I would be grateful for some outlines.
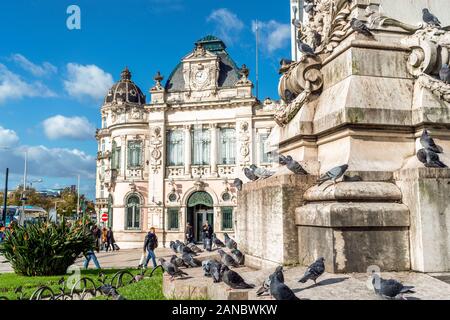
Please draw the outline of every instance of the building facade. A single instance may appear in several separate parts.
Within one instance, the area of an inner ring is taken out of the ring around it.
[[[130,71],[126,69],[121,73],[121,78],[109,91],[101,108],[102,128],[97,131],[98,146],[96,196],[100,222],[107,219],[104,224],[112,227],[117,241],[124,247],[140,246],[149,227],[155,227],[161,243],[167,246],[169,241],[177,239],[184,240],[187,222],[193,226],[196,240],[201,240],[201,227],[207,219],[218,235],[225,232],[233,235],[235,228],[235,212],[237,193],[232,180],[239,178],[246,181],[243,169],[253,163],[265,167],[271,167],[272,163],[266,141],[274,125],[273,116],[276,104],[267,98],[262,104],[252,93],[253,83],[248,79],[249,71],[245,65],[238,67],[228,53],[225,44],[218,38],[209,35],[195,43],[195,49],[182,59],[164,84],[162,76],[158,73],[155,77],[155,85],[150,90],[151,97],[148,103],[144,94],[132,80]]]

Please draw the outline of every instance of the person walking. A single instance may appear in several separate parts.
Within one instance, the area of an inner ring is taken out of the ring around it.
[[[194,236],[193,229],[190,223],[188,222],[187,221],[186,232],[185,230],[186,239],[187,243],[193,243],[194,241]]]
[[[92,231],[95,241],[95,251],[97,251],[97,254],[100,250],[101,235],[101,231],[96,224],[93,228]]]
[[[213,230],[212,226],[209,224],[208,220],[206,220],[204,225],[203,226],[203,244],[205,250],[206,248],[209,252],[210,251],[212,238]]]
[[[114,252],[116,250],[114,245],[115,243],[113,232],[111,227],[110,227],[107,232],[106,236],[107,242],[106,251],[108,251],[110,246]]]
[[[105,227],[103,227],[101,234],[101,238],[102,250],[106,250],[107,238],[107,228]]]
[[[155,232],[155,228],[153,226],[148,233],[145,238],[143,251],[145,255],[146,250],[148,254],[144,264],[143,267],[146,268],[150,259],[152,259],[153,267],[155,269],[157,265],[156,260],[156,256],[154,252],[154,251],[158,246],[158,239]]]
[[[93,249],[94,248],[91,248],[84,253],[85,259],[84,264],[84,268],[87,269],[91,260],[93,260],[94,264],[97,269],[101,269],[100,265]],[[95,233],[94,234],[96,225],[91,231],[91,234],[94,239],[93,238],[94,246],[95,248],[95,242],[97,235],[97,233]]]

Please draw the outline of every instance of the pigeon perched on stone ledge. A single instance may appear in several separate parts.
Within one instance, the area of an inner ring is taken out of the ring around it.
[[[319,186],[323,183],[330,180],[336,183],[336,180],[340,178],[346,171],[348,169],[348,165],[346,164],[344,165],[343,165],[333,168],[324,174],[325,175],[320,176],[317,182]]]
[[[364,22],[353,17],[350,24],[353,30],[366,36],[369,37],[373,38],[374,36],[373,34],[365,24]]]
[[[298,48],[300,52],[306,55],[315,55],[315,53],[312,47],[310,47],[310,46],[299,39],[298,42]]]
[[[447,84],[450,84],[450,69],[448,65],[449,64],[443,64],[442,69],[441,67],[439,74],[441,82],[442,81]]]
[[[228,267],[239,267],[238,263],[234,260],[232,256],[228,254],[224,251],[220,249],[219,248],[218,252],[221,258],[221,260],[222,264]]]
[[[258,289],[256,293],[257,296],[260,296],[265,293],[269,291],[270,287],[270,274],[269,276],[264,282],[261,288]],[[273,274],[276,276],[279,281],[280,282],[284,283],[283,266],[278,266]]]
[[[250,168],[253,172],[258,178],[263,178],[261,179],[267,178],[273,175],[275,172],[267,170],[268,169],[263,168],[259,168],[255,165],[253,163],[250,167]]]
[[[378,275],[374,274],[372,277],[372,282],[374,289],[375,293],[383,297],[392,299],[400,295],[401,298],[407,300],[403,296],[403,294],[408,293],[416,293],[412,289],[415,287],[411,286],[405,286],[397,280],[393,279],[386,280],[382,278]]]
[[[424,22],[428,24],[439,28],[441,27],[441,23],[437,17],[431,13],[430,12],[427,8],[424,8],[422,11],[423,15],[422,17]]]
[[[236,249],[232,249],[231,252],[231,254],[233,258],[239,265],[243,265],[244,264],[244,260],[245,258],[243,254],[240,250]]]
[[[217,248],[221,247],[225,247],[225,244],[219,239],[217,237],[215,233],[213,233],[212,236],[212,242]]]
[[[251,169],[247,168],[244,168],[244,173],[247,178],[251,181],[255,181],[259,179],[258,178]]]
[[[233,182],[233,184],[236,188],[238,191],[242,191],[243,181],[241,179],[237,178],[235,178]]]
[[[424,163],[425,167],[436,168],[447,168],[447,165],[440,161],[439,156],[438,154],[430,150],[426,149],[420,149],[417,153],[417,158],[418,158],[420,162]]]
[[[230,270],[226,265],[221,267],[222,278],[223,282],[229,286],[234,289],[249,289],[254,288],[254,285],[246,283],[244,279],[236,272],[232,270]]]
[[[318,259],[312,264],[308,267],[304,275],[298,282],[304,283],[308,281],[309,280],[313,280],[316,285],[316,282],[317,278],[323,274],[325,270],[324,260],[326,260],[322,257],[321,257]]]
[[[236,249],[237,247],[237,243],[232,238],[231,239],[227,233],[224,233],[224,241],[227,248],[231,250],[232,249]]]
[[[286,159],[286,165],[289,170],[295,174],[303,175],[307,175],[308,173],[300,164],[300,163],[295,160],[290,156],[287,156]]]
[[[188,274],[179,269],[173,264],[169,262],[162,258],[158,259],[158,260],[163,270],[171,276],[171,280],[173,280],[173,278],[178,276],[180,277],[187,276]]]
[[[422,134],[420,140],[421,145],[425,148],[425,149],[430,150],[436,153],[442,153],[442,151],[443,151],[441,147],[436,145],[433,139],[433,138],[430,137],[428,131],[425,129]]]

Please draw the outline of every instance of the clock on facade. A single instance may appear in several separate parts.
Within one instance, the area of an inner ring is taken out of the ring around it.
[[[195,73],[195,81],[199,84],[203,84],[207,81],[208,77],[208,74],[206,70],[200,70]]]

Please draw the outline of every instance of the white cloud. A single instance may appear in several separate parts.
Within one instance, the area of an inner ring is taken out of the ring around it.
[[[45,181],[45,177],[60,178],[72,178],[78,175],[90,179],[94,179],[96,162],[95,157],[89,155],[84,152],[77,149],[57,148],[48,148],[42,145],[37,146],[22,146],[9,150],[0,150],[0,168],[4,168],[8,167],[12,173],[19,173],[23,171],[23,167],[25,150],[28,150],[28,174],[31,176],[42,177]]]
[[[16,133],[15,131],[9,129],[3,128],[1,125],[0,127],[0,148],[3,147],[9,147],[15,145],[19,142],[19,138]]]
[[[29,60],[24,56],[20,54],[16,54],[12,55],[12,60],[19,64],[20,67],[37,77],[40,77],[56,73],[57,72],[57,68],[49,62],[45,62],[41,65],[34,64],[34,63]]]
[[[94,99],[99,99],[104,97],[107,93],[107,92],[113,84],[113,76],[95,65],[82,65],[74,63],[68,63],[67,65],[68,79],[64,81],[64,86],[69,95],[78,98],[82,98],[84,95]]]
[[[86,140],[93,139],[95,132],[95,125],[89,122],[87,118],[83,117],[66,117],[61,115],[57,115],[47,119],[43,121],[44,132],[48,138],[53,140],[58,139],[64,139],[64,138],[80,140]]]
[[[263,22],[258,21],[260,41],[261,46],[266,53],[270,55],[277,50],[285,48],[286,46],[290,44],[291,34],[291,29],[289,24],[283,24],[278,22],[274,20],[269,20],[271,21]],[[252,30],[255,34],[257,24],[255,20],[252,23]]]
[[[228,44],[232,44],[239,39],[240,33],[244,27],[244,23],[240,20],[236,14],[225,8],[221,8],[213,11],[207,19],[208,22],[212,22],[216,24],[216,31],[218,36],[224,41]]]
[[[1,104],[8,100],[15,99],[20,99],[26,97],[54,97],[57,95],[42,83],[37,81],[30,83],[25,81],[18,75],[12,72],[4,65],[0,63],[0,104]]]

